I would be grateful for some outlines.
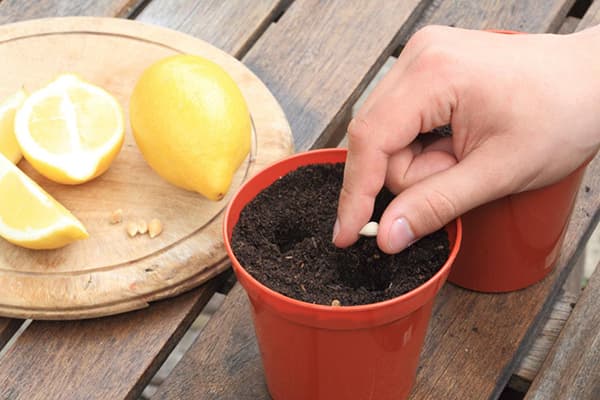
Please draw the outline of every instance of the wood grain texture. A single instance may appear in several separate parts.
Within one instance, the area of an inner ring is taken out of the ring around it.
[[[518,367],[514,374],[523,380],[531,383],[538,373],[542,365],[565,325],[573,310],[573,306],[577,301],[579,297],[579,293],[576,294],[563,292],[553,306],[549,317],[540,333],[536,338],[527,354]]]
[[[257,74],[270,89],[283,107],[292,128],[297,150],[303,150],[324,145],[340,125],[347,112],[371,78],[397,45],[402,27],[410,25],[429,1],[413,0],[402,1],[368,2],[357,0],[343,0],[327,1],[307,0],[292,3],[277,23],[270,26],[243,59],[244,63]]]
[[[480,294],[449,285],[444,286],[437,298],[422,354],[416,382],[411,399],[472,399],[497,398],[524,356],[559,295],[563,283],[600,217],[600,155],[591,163],[584,179],[556,269],[541,282],[527,289],[507,294]],[[268,399],[261,364],[246,297],[240,286],[236,285],[218,312],[209,322],[202,334],[157,393],[160,399],[179,399],[183,388],[190,397],[206,399]]]
[[[240,59],[273,20],[286,6],[292,0],[229,0],[225,2],[218,0],[152,0],[135,19],[140,21],[168,27],[204,40]]]
[[[220,202],[210,201],[197,194],[176,188],[160,178],[145,162],[126,123],[126,138],[122,151],[104,175],[84,185],[69,187],[53,183],[37,174],[26,162],[20,164],[21,168],[82,221],[90,234],[90,238],[53,251],[30,251],[0,240],[0,315],[40,319],[80,318],[112,314],[146,306],[149,301],[174,295],[204,282],[227,266],[221,236],[221,213],[236,189],[250,175],[292,151],[291,133],[283,112],[267,88],[245,67],[232,57],[201,40],[174,31],[126,20],[82,17],[28,21],[0,27],[0,59],[5,60],[0,67],[0,99],[24,86],[30,90],[37,88],[67,69],[104,88],[114,95],[127,111],[130,93],[142,71],[158,59],[178,53],[200,54],[221,65],[235,80],[246,98],[255,126],[253,151],[238,171],[227,196]],[[146,236],[128,237],[124,226],[129,221],[160,219],[165,227],[161,235],[151,240]],[[108,221],[111,212],[123,208],[125,224],[111,225]]]
[[[564,20],[558,31],[559,34],[568,34],[574,32],[577,28],[581,21],[581,19],[575,17],[569,16]]]
[[[597,267],[574,310],[561,333],[555,345],[546,359],[538,375],[527,393],[526,400],[576,399],[581,400],[595,400],[600,398],[600,272],[600,268]]]
[[[120,17],[127,17],[137,9],[145,0],[80,0],[76,1],[64,0],[3,0],[0,4],[0,24],[30,19],[50,17],[75,16],[97,16]]]
[[[220,308],[211,318],[197,340],[159,388],[154,397],[163,400],[176,400],[188,398],[208,400],[253,400],[270,399],[263,377],[264,373],[254,332],[250,307],[245,294],[240,285],[236,284],[227,296]]]
[[[589,7],[581,21],[577,27],[578,31],[600,24],[600,1],[595,0]]]
[[[446,25],[471,29],[502,29],[536,33],[541,32],[557,32],[563,22],[575,0],[548,0],[544,1],[532,0],[434,0],[432,4],[428,7],[410,31],[400,39],[403,45],[411,35],[423,26],[433,24]]]
[[[60,322],[38,321],[30,325],[0,361],[0,399],[48,400],[97,399],[137,399],[146,383],[164,360],[196,316],[213,294],[220,280],[212,280],[200,288],[171,300],[159,302],[152,306],[151,312],[144,310],[107,318],[79,321]]]

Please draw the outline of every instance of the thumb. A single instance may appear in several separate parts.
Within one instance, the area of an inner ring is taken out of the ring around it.
[[[448,169],[430,176],[401,192],[388,206],[381,218],[377,240],[380,249],[389,254],[398,253],[420,238],[441,228],[460,215],[473,208],[506,194],[503,188],[507,187],[502,176],[494,172],[492,168],[486,168],[486,158],[473,154]]]

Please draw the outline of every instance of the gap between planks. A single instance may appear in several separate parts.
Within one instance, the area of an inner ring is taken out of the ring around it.
[[[23,320],[16,319],[0,318],[0,358],[4,355],[6,351],[14,341],[18,335],[19,330],[23,324]]]
[[[139,7],[131,18],[143,22],[167,27],[204,40],[240,59],[248,52],[260,37],[283,16],[294,0],[230,0],[226,7],[220,0],[152,0],[151,2],[146,0],[143,9]],[[235,25],[230,22],[236,20]]]
[[[597,400],[600,396],[600,374],[598,374],[598,366],[600,362],[600,315],[597,311],[600,306],[600,269],[592,274],[592,276],[580,299],[566,325],[543,365],[526,396],[526,400],[533,399],[537,400],[564,399]]]

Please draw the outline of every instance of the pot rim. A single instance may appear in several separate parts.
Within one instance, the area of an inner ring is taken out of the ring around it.
[[[340,148],[320,149],[297,153],[273,163],[256,174],[242,185],[231,200],[226,209],[223,230],[224,243],[229,257],[240,282],[248,292],[246,285],[250,285],[263,295],[267,296],[284,307],[290,307],[303,315],[306,311],[319,313],[326,317],[357,314],[376,311],[396,306],[401,303],[410,303],[403,307],[408,309],[400,318],[409,314],[433,298],[443,283],[458,253],[462,237],[462,224],[459,217],[445,227],[454,231],[455,237],[449,256],[441,268],[428,280],[413,290],[394,298],[370,304],[336,307],[328,305],[313,304],[291,298],[269,288],[254,278],[241,264],[234,253],[231,244],[231,233],[235,224],[228,225],[232,218],[232,209],[239,201],[239,195],[254,186],[256,181],[260,176],[272,174],[271,170],[283,164],[292,163],[296,165],[293,169],[289,169],[284,174],[288,173],[300,166],[319,163],[312,160],[305,163],[293,163],[300,159],[313,159],[328,155],[339,157],[342,163],[348,151]],[[255,195],[240,208],[241,211]],[[331,161],[322,161],[322,163],[331,163]],[[429,294],[433,291],[433,295]],[[271,182],[266,187],[270,186]]]

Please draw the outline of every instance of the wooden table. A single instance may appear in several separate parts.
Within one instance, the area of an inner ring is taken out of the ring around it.
[[[50,16],[87,15],[129,18],[165,26],[202,38],[240,59],[264,81],[280,102],[293,129],[296,151],[337,144],[349,119],[351,106],[387,58],[398,53],[412,31],[425,24],[434,23],[473,28],[513,29],[530,32],[568,32],[600,22],[600,1],[596,1],[581,20],[566,16],[576,0],[405,0],[401,1],[359,0],[76,0],[0,0],[0,23]],[[112,317],[72,322],[31,322],[0,360],[0,399],[136,399],[225,277],[220,277],[181,296],[153,304],[147,309]],[[542,282],[526,290],[502,295],[477,294],[446,284],[435,306],[412,399],[473,399],[498,398],[544,322],[598,220],[600,204],[600,157],[596,157],[588,168],[557,268]],[[158,399],[268,399],[245,294],[236,283],[202,333],[154,396]],[[598,295],[600,291],[599,274],[595,275],[526,396],[537,399],[600,398]],[[0,347],[4,346],[24,322],[0,317]]]

